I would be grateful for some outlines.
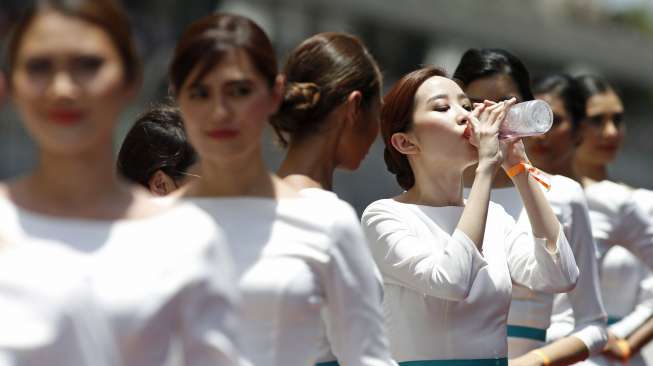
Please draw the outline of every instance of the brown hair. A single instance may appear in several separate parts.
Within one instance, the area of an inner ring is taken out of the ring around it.
[[[415,180],[413,171],[406,156],[395,149],[391,142],[392,135],[399,132],[407,132],[412,126],[412,121],[414,106],[414,98],[417,91],[422,84],[428,79],[435,76],[439,76],[446,77],[446,73],[442,69],[435,67],[424,67],[405,75],[398,81],[393,86],[384,98],[384,103],[381,110],[381,133],[385,144],[384,155],[384,159],[388,170],[395,175],[397,181],[401,187],[407,190],[413,187]]]
[[[291,139],[297,139],[317,131],[323,121],[332,110],[345,101],[351,92],[358,91],[363,95],[361,106],[366,107],[381,93],[381,76],[377,63],[358,37],[343,33],[327,32],[315,35],[302,42],[290,55],[283,71],[286,77],[287,85],[282,105],[271,121],[282,145],[287,145],[288,141],[285,135],[289,135]]]
[[[103,29],[109,35],[122,60],[125,84],[129,84],[140,81],[142,74],[142,65],[136,49],[132,34],[128,15],[118,0],[36,0],[34,3],[20,19],[15,26],[9,40],[7,57],[8,75],[12,73],[23,36],[32,22],[41,12],[50,10],[55,11],[67,16],[78,18],[96,25]]]
[[[215,65],[219,63],[228,51],[236,49],[241,49],[245,51],[256,69],[272,88],[278,71],[276,56],[270,40],[262,29],[254,22],[248,18],[237,15],[225,13],[215,13],[195,21],[186,29],[177,45],[169,71],[170,81],[175,93],[179,93],[186,80],[196,66],[200,65],[201,68],[193,83],[203,78]]]

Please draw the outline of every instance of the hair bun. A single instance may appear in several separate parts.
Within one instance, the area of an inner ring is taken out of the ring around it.
[[[316,106],[320,99],[320,89],[317,84],[310,82],[290,82],[287,86],[284,98],[284,104],[293,109],[300,110],[308,110]]]

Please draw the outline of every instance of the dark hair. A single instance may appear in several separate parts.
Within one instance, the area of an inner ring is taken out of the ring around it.
[[[499,74],[510,76],[515,83],[524,101],[533,100],[533,94],[530,88],[530,77],[525,65],[518,58],[507,51],[502,49],[469,49],[463,55],[458,66],[453,74],[453,78],[460,83],[464,88],[474,81],[483,78]]]
[[[176,47],[169,71],[169,78],[175,93],[179,93],[188,77],[197,66],[201,67],[193,83],[203,78],[214,66],[220,62],[228,51],[238,49],[244,50],[255,68],[268,83],[272,87],[278,72],[275,52],[269,39],[263,30],[254,22],[248,18],[237,15],[225,13],[215,13],[204,17],[192,23],[184,32]]]
[[[78,18],[98,26],[104,30],[109,36],[120,55],[124,70],[123,78],[126,84],[140,81],[142,74],[142,64],[137,52],[131,32],[131,28],[128,15],[118,0],[36,0],[32,6],[26,11],[16,24],[11,34],[8,44],[8,53],[7,58],[8,76],[12,73],[23,36],[34,19],[43,11],[53,10],[67,16]]]
[[[391,142],[392,135],[398,132],[406,132],[412,127],[415,95],[420,86],[431,77],[438,76],[446,77],[446,73],[442,69],[435,67],[424,67],[405,75],[398,81],[393,86],[385,96],[383,105],[381,111],[381,133],[385,144],[384,155],[384,159],[388,170],[395,175],[397,181],[401,187],[407,190],[411,188],[415,183],[415,179],[413,171],[406,156],[395,149]]]
[[[277,114],[273,116],[271,122],[282,144],[287,146],[288,142],[285,135],[289,135],[291,139],[298,139],[317,131],[324,120],[332,110],[345,101],[351,92],[358,91],[362,94],[362,107],[368,107],[381,92],[381,76],[377,63],[363,44],[357,37],[345,33],[328,32],[318,34],[307,39],[291,52],[283,72],[286,77],[287,85],[283,101]]]
[[[189,169],[197,160],[197,154],[187,139],[181,115],[177,108],[168,106],[155,106],[138,118],[125,137],[119,152],[117,162],[117,169],[120,174],[129,180],[147,187],[151,176],[159,169],[176,181],[183,179]]]
[[[602,94],[611,91],[617,93],[616,89],[604,78],[600,76],[596,75],[582,75],[575,78],[578,86],[583,105],[583,112],[585,117],[586,108],[588,99],[593,96],[598,94]]]
[[[561,99],[564,107],[571,119],[573,131],[576,132],[585,115],[585,110],[584,99],[582,95],[578,84],[574,78],[567,74],[561,73],[552,74],[536,79],[533,84],[533,90],[534,94],[549,94]]]

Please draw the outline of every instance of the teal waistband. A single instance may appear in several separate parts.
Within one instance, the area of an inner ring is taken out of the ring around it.
[[[508,362],[507,358],[496,358],[492,359],[463,359],[441,360],[428,360],[406,361],[397,363],[401,366],[507,366]],[[325,362],[317,363],[316,366],[339,366],[338,361],[333,361],[329,362]]]
[[[616,323],[622,320],[623,319],[622,317],[614,316],[608,316],[607,323],[607,325],[611,325]]]
[[[495,358],[491,359],[461,359],[439,360],[425,360],[411,361],[397,362],[401,366],[507,366],[508,362],[507,358]]]
[[[515,338],[522,338],[546,342],[546,330],[532,327],[521,326],[511,325],[507,325],[507,336]]]

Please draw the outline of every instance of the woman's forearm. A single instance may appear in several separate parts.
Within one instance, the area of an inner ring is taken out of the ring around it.
[[[579,338],[572,336],[568,336],[524,355],[510,361],[510,366],[535,366],[539,365],[546,366],[557,366],[570,365],[589,358],[589,352],[585,344]]]
[[[653,339],[653,318],[651,318],[643,324],[638,328],[629,336],[627,337],[627,341],[630,347],[630,350],[633,354],[638,352],[647,344]]]
[[[466,234],[475,244],[481,252],[487,217],[492,181],[496,167],[484,165],[479,165],[476,171],[475,179],[470,191],[467,202],[457,226],[457,228]]]
[[[546,239],[547,243],[547,249],[552,251],[556,249],[556,242],[558,238],[560,228],[560,224],[545,196],[538,184],[535,180],[529,178],[529,173],[525,171],[511,178],[513,182],[520,194],[524,206],[531,224],[533,235],[536,237]]]

